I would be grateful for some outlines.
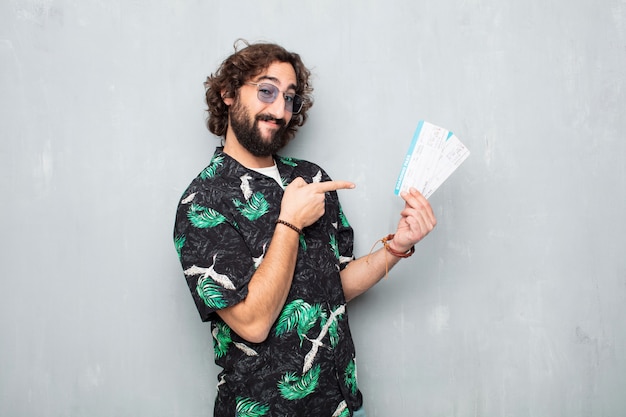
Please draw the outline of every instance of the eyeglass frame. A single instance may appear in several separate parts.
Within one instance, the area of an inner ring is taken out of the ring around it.
[[[247,84],[252,85],[257,87],[257,98],[262,102],[269,104],[273,103],[278,97],[278,93],[282,93],[285,101],[285,110],[289,112],[294,115],[299,114],[302,109],[304,105],[304,99],[301,95],[294,93],[292,97],[288,95],[285,91],[281,91],[277,86],[271,83],[265,82],[257,83],[248,81],[244,83]],[[268,90],[271,90],[272,94],[272,97],[263,97],[262,89],[261,86],[269,86]],[[299,98],[300,101],[300,105],[296,112],[294,110],[294,106],[296,103],[296,98]],[[290,102],[286,99],[289,98],[294,99],[291,103],[291,109],[288,108]]]

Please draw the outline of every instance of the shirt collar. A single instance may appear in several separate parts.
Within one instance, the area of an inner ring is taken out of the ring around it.
[[[238,178],[246,174],[250,175],[254,178],[265,178],[266,176],[244,166],[236,160],[224,152],[222,146],[217,146],[215,152],[215,156],[219,156],[223,157],[224,163],[224,168],[231,172]],[[273,158],[279,171],[281,178],[286,179],[288,185],[291,182],[294,169],[297,164],[297,160],[275,154]]]

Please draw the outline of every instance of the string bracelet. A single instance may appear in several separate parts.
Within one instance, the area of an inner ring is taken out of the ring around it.
[[[290,228],[299,234],[299,235],[303,235],[303,230],[290,223],[281,219],[277,219],[279,220],[276,220],[276,224],[281,224],[286,226]]]
[[[386,250],[388,252],[394,256],[401,258],[407,258],[411,256],[415,251],[415,246],[413,245],[410,249],[405,252],[400,252],[396,251],[390,247],[388,241],[392,240],[395,234],[390,234],[385,237],[376,241],[372,247],[368,256],[373,252],[374,248],[378,242],[382,243]],[[388,261],[387,257],[385,257],[385,264],[386,268],[385,279],[388,278],[388,274],[389,270]]]
[[[383,244],[386,250],[393,255],[397,257],[403,258],[407,258],[413,255],[415,251],[415,246],[413,245],[410,249],[405,252],[399,252],[392,249],[388,243],[388,241],[392,240],[394,238],[394,234],[390,234],[380,240]]]

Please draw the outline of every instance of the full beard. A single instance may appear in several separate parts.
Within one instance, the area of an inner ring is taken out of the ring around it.
[[[250,117],[248,111],[237,102],[231,107],[230,123],[234,133],[239,143],[248,151],[253,155],[257,157],[265,157],[273,155],[290,141],[285,134],[287,127],[284,119],[275,119],[268,115],[261,114],[256,116],[254,121],[250,123]],[[258,124],[258,121],[275,120],[279,127],[276,131],[272,132],[268,139],[264,139],[261,134]]]

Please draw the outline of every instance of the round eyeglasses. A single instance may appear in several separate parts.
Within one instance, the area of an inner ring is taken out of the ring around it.
[[[273,103],[281,92],[278,87],[270,83],[262,83],[246,82],[246,84],[257,86],[258,91],[257,96],[260,101],[266,103]],[[293,114],[297,114],[301,111],[303,104],[303,99],[300,95],[293,93],[283,93],[285,104],[285,110]]]

